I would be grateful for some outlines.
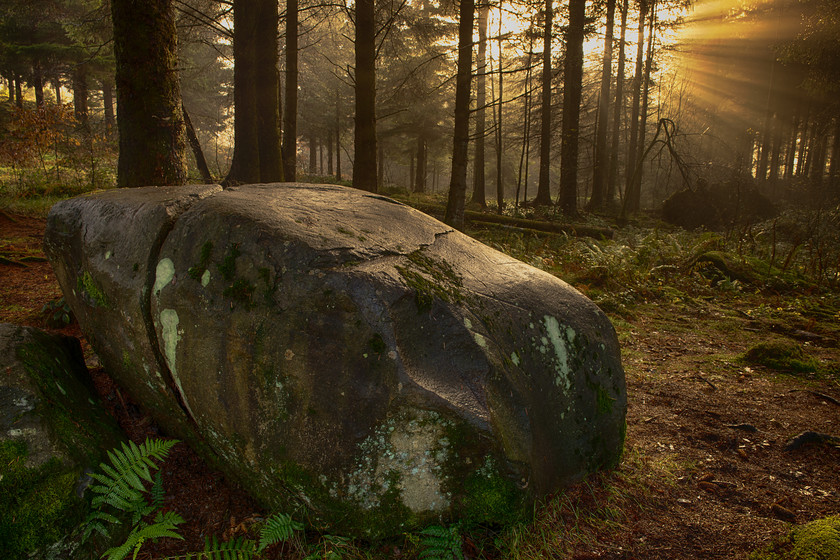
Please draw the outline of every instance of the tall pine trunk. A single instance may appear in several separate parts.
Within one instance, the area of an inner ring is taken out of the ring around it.
[[[632,183],[629,188],[627,196],[630,212],[637,213],[641,206],[641,186],[644,168],[643,160],[645,148],[649,100],[649,90],[653,56],[655,13],[654,8],[656,0],[652,0],[649,9],[649,24],[647,53],[641,91],[641,109],[638,126],[639,127],[637,149],[632,179]]]
[[[553,23],[553,11],[552,0],[546,0],[545,7],[545,23],[543,31],[542,97],[541,114],[540,151],[538,189],[534,205],[551,205],[550,182],[551,132],[551,80],[552,76],[551,61],[551,43]]]
[[[225,180],[226,184],[247,183],[256,183],[260,181],[260,156],[256,99],[257,68],[256,63],[256,40],[257,14],[252,1],[246,0],[236,0],[234,7],[234,31],[233,36],[234,72],[234,147],[231,167]]]
[[[610,152],[609,172],[607,181],[605,198],[607,204],[611,204],[615,199],[616,185],[618,178],[618,169],[619,147],[622,117],[624,106],[624,83],[627,18],[629,10],[629,0],[624,0],[621,15],[621,28],[620,32],[618,62],[616,77],[616,90],[613,116],[612,145]]]
[[[287,0],[286,19],[286,83],[285,87],[286,99],[284,107],[282,151],[284,176],[286,181],[296,182],[297,130],[298,64],[298,0]]]
[[[470,93],[472,69],[473,30],[474,14],[474,0],[461,0],[459,12],[459,33],[454,126],[452,168],[448,198],[444,221],[459,230],[464,228],[464,212],[466,191],[469,135]]]
[[[590,210],[602,210],[604,206],[606,197],[606,183],[608,174],[607,139],[610,102],[612,51],[614,20],[616,0],[608,0],[607,6],[605,39],[598,111],[598,122],[596,130],[592,193],[589,205]]]
[[[578,159],[580,132],[579,128],[583,70],[583,49],[585,18],[585,0],[570,0],[569,5],[570,14],[567,35],[567,48],[564,69],[564,92],[561,146],[561,170],[559,200],[559,206],[565,214],[571,216],[577,214],[577,193]]]
[[[186,183],[187,173],[185,127],[181,110],[181,96],[177,68],[177,36],[174,13],[171,0],[147,0],[140,2],[129,0],[111,0],[111,6],[116,66],[117,118],[119,134],[119,151],[117,185],[121,187],[134,187],[148,185],[180,185]]]
[[[627,161],[625,171],[625,206],[628,193],[630,189],[636,164],[639,118],[644,54],[644,38],[647,9],[647,0],[639,0],[639,19],[638,38],[634,79],[632,84],[633,92],[630,127],[630,138],[627,155]]]
[[[417,142],[417,153],[416,158],[417,162],[416,169],[416,176],[413,190],[414,192],[423,193],[426,191],[426,179],[427,157],[427,148],[426,141],[423,135],[418,135]]]
[[[485,153],[486,113],[486,86],[487,64],[486,60],[487,40],[487,30],[489,11],[489,6],[484,4],[478,8],[478,25],[479,41],[476,68],[477,81],[476,88],[476,119],[473,180],[473,190],[471,201],[478,204],[482,207],[486,207]]]
[[[502,0],[499,1],[499,11],[498,43],[499,55],[498,69],[499,75],[498,79],[499,89],[499,93],[497,106],[498,110],[498,115],[496,121],[496,179],[497,201],[497,213],[502,214],[504,205],[504,193],[503,170],[502,166],[504,145],[503,144],[503,74],[503,62],[504,58],[503,51],[503,44],[502,23],[503,21]]]
[[[254,90],[257,115],[257,131],[259,151],[259,180],[264,183],[284,180],[284,172],[281,156],[280,115],[280,103],[277,32],[279,20],[277,0],[251,0],[255,5],[256,18],[255,27],[256,36],[254,40],[256,84]]]
[[[375,100],[375,19],[374,0],[356,0],[355,59],[355,109],[353,187],[372,192],[377,192],[377,150]]]

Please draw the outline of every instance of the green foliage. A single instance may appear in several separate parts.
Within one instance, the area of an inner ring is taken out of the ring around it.
[[[350,540],[348,538],[332,535],[324,535],[319,542],[309,548],[309,553],[303,560],[340,560],[346,557],[351,550]]]
[[[91,502],[92,510],[85,523],[84,539],[88,538],[95,532],[108,537],[108,525],[118,525],[127,520],[132,527],[124,543],[104,551],[103,557],[109,560],[121,560],[130,554],[135,558],[146,541],[161,538],[183,538],[178,532],[178,526],[186,521],[174,511],[163,511],[164,493],[159,471],[152,478],[152,470],[159,468],[155,461],[163,461],[178,440],[147,439],[139,446],[132,442],[123,443],[121,449],[115,449],[108,452],[110,464],[100,463],[100,471],[90,474],[94,482],[90,487],[93,497]],[[215,536],[207,537],[203,551],[169,558],[173,560],[183,558],[187,560],[248,560],[256,557],[269,546],[289,539],[295,532],[303,529],[303,525],[293,520],[290,515],[276,514],[267,518],[260,532],[259,542],[242,537],[220,542]]]
[[[74,319],[73,312],[63,297],[45,303],[41,310],[42,314],[47,314],[47,325],[52,328],[60,328],[69,325]]]
[[[460,527],[457,523],[448,527],[441,526],[437,525],[429,527],[420,532],[421,539],[419,544],[422,550],[418,557],[425,560],[463,560],[462,541],[460,534]]]

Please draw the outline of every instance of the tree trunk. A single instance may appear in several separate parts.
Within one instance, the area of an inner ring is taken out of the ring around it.
[[[277,69],[278,63],[278,53],[277,32],[279,21],[277,0],[250,0],[254,3],[255,17],[254,57],[255,85],[254,89],[259,156],[259,181],[263,183],[281,181],[285,178],[281,157],[279,73]]]
[[[285,180],[292,182],[296,181],[297,131],[298,63],[298,0],[287,0],[286,17],[286,83],[285,87],[286,99],[284,108],[282,149],[283,165]]]
[[[14,76],[11,72],[7,75],[4,75],[8,85],[8,101],[11,105],[15,103],[15,83]]]
[[[476,65],[476,119],[473,180],[474,185],[471,202],[479,204],[482,208],[486,207],[485,155],[486,111],[486,62],[487,30],[489,10],[489,5],[482,5],[478,10],[478,25],[479,41]]]
[[[238,0],[234,6],[234,37],[233,41],[234,67],[234,148],[231,167],[224,183],[260,183],[260,156],[256,99],[257,70],[256,65],[256,42],[257,13],[251,0]]]
[[[52,81],[52,86],[53,84],[54,91],[56,98],[56,105],[62,105],[61,90],[61,83],[60,78],[56,76]]]
[[[523,137],[519,165],[515,198],[515,209],[519,210],[520,192],[522,186],[523,172],[524,166],[525,186],[523,200],[527,200],[527,181],[529,164],[528,157],[530,139],[531,111],[531,66],[533,55],[533,44],[529,42],[529,49],[526,67],[526,73],[524,81],[524,99],[523,106],[524,110],[523,125]]]
[[[88,99],[89,93],[87,81],[87,67],[83,63],[76,66],[73,76],[74,115],[80,126],[86,129],[89,124],[89,116]]]
[[[835,123],[832,146],[831,159],[829,170],[829,175],[832,180],[836,180],[840,172],[840,116],[835,117]]]
[[[185,126],[181,109],[180,86],[176,67],[177,55],[177,36],[172,0],[146,0],[140,3],[129,0],[111,0],[116,68],[117,106],[117,119],[119,135],[119,152],[117,186],[130,187],[149,185],[180,185],[185,183],[187,175]]]
[[[384,185],[384,145],[380,142],[377,147],[377,184],[377,190]]]
[[[564,92],[561,146],[561,169],[559,203],[561,209],[566,215],[571,216],[577,214],[577,190],[580,108],[582,88],[583,64],[583,49],[585,18],[585,0],[570,0],[569,7],[570,14],[567,35],[567,46],[564,70]]]
[[[424,193],[426,190],[426,162],[427,150],[425,138],[421,135],[418,135],[417,142],[417,156],[416,177],[413,192]]]
[[[337,90],[336,92],[335,119],[335,140],[336,144],[335,148],[336,164],[336,180],[340,181],[342,180],[341,165],[341,144],[340,133],[341,129],[340,112],[340,96]]]
[[[377,193],[376,136],[375,93],[375,20],[374,0],[356,0],[355,61],[355,107],[353,187]]]
[[[630,126],[630,138],[627,155],[627,162],[625,170],[625,200],[631,187],[636,163],[637,151],[638,131],[643,67],[644,51],[644,41],[645,25],[647,10],[647,0],[639,0],[639,17],[638,40],[635,69],[635,73],[632,86],[633,90],[633,95]]]
[[[309,169],[308,171],[310,175],[315,175],[317,172],[317,140],[315,134],[311,133],[309,136]]]
[[[473,31],[474,13],[474,0],[461,0],[459,11],[459,33],[454,126],[452,168],[448,198],[444,221],[459,230],[464,228],[464,213],[466,190],[469,135],[470,94],[472,67]]]
[[[618,63],[616,77],[616,90],[613,117],[612,144],[610,155],[609,170],[606,188],[605,202],[610,205],[615,199],[616,184],[618,177],[618,164],[621,123],[624,106],[624,84],[626,33],[629,8],[629,0],[624,0],[621,15],[621,25],[619,45]]]
[[[504,58],[503,49],[503,27],[502,29],[503,17],[502,0],[499,0],[499,18],[498,39],[499,59],[498,66],[499,76],[498,80],[499,86],[499,93],[497,106],[498,112],[496,130],[496,180],[497,202],[497,213],[502,214],[504,206],[504,188],[502,164],[504,147],[503,142],[503,74],[503,62]]]
[[[194,156],[196,162],[196,166],[205,184],[210,184],[214,182],[208,166],[195,130],[185,106],[182,105],[182,111],[184,119],[187,138]]]
[[[614,20],[616,0],[608,0],[607,6],[605,39],[598,111],[598,122],[596,130],[592,194],[588,209],[598,211],[603,209],[606,197],[606,183],[608,172],[608,160],[606,151],[610,102],[612,51]]]
[[[111,132],[116,123],[115,112],[113,100],[113,85],[110,79],[106,79],[101,82],[102,86],[103,103],[106,129]]]
[[[646,131],[649,101],[650,76],[652,67],[654,36],[654,27],[656,16],[655,9],[655,0],[651,0],[650,8],[647,52],[641,93],[642,103],[641,112],[638,125],[639,129],[637,149],[632,177],[632,184],[628,188],[627,199],[629,203],[629,211],[636,214],[641,208],[641,186],[644,168],[643,161],[643,155],[646,148]]]
[[[35,91],[36,102],[36,106],[40,108],[44,106],[44,96],[43,73],[39,62],[35,62],[33,65],[33,87]]]
[[[333,133],[331,129],[328,129],[327,136],[327,174],[332,177],[333,174]]]
[[[533,204],[538,205],[551,205],[550,182],[551,132],[551,80],[552,76],[551,61],[551,45],[553,18],[552,0],[546,0],[545,7],[545,23],[543,33],[542,97],[541,113],[540,152],[538,191]]]
[[[14,81],[15,99],[15,103],[18,108],[23,108],[22,81],[22,77],[16,74]],[[86,109],[86,104],[85,107],[85,117],[87,116]]]

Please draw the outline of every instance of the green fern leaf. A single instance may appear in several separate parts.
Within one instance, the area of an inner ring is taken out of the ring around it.
[[[267,547],[280,542],[288,540],[294,532],[302,530],[305,527],[300,523],[292,520],[291,516],[286,514],[275,514],[267,518],[260,532],[260,542],[257,551],[261,552]]]
[[[424,560],[463,560],[462,543],[458,524],[447,527],[439,526],[432,526],[425,529],[420,533],[421,537],[420,544],[422,551],[418,557]]]
[[[204,560],[251,560],[256,554],[254,541],[250,539],[238,538],[233,538],[228,541],[219,542],[214,535],[213,538],[206,538],[204,551],[198,554],[197,558]]]
[[[181,535],[177,533],[177,526],[185,521],[181,516],[174,512],[159,513],[152,524],[140,524],[135,526],[123,544],[105,551],[103,557],[109,560],[122,560],[129,554],[133,552],[136,555],[143,543],[147,540],[153,540],[164,537],[183,539]]]

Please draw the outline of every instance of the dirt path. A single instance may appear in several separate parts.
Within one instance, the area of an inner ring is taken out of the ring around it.
[[[558,497],[540,511],[537,522],[518,533],[521,542],[517,549],[523,555],[578,558],[674,559],[701,558],[745,558],[749,552],[788,531],[791,522],[801,523],[840,511],[840,449],[817,443],[786,452],[784,447],[793,436],[808,431],[840,435],[840,405],[830,399],[840,400],[840,376],[794,377],[744,363],[738,356],[757,342],[799,333],[813,334],[805,348],[825,363],[840,363],[837,345],[838,320],[798,312],[783,316],[775,311],[790,303],[786,297],[767,302],[756,295],[736,295],[678,304],[648,304],[634,309],[631,320],[615,319],[621,340],[629,391],[628,433],[625,457],[618,470],[595,476]],[[190,521],[183,531],[188,540],[143,550],[143,558],[201,548],[204,535],[242,532],[260,511],[246,495],[206,466],[182,444],[163,469],[170,505]],[[43,305],[62,296],[40,249],[44,220],[0,215],[0,321],[45,328]],[[87,348],[93,375],[104,400],[134,440],[158,433],[154,424],[112,384]],[[399,547],[393,546],[373,553],[399,557]],[[475,554],[482,544],[467,538],[467,552]],[[61,331],[79,337],[78,327],[69,326]],[[486,557],[500,555],[484,547]]]

